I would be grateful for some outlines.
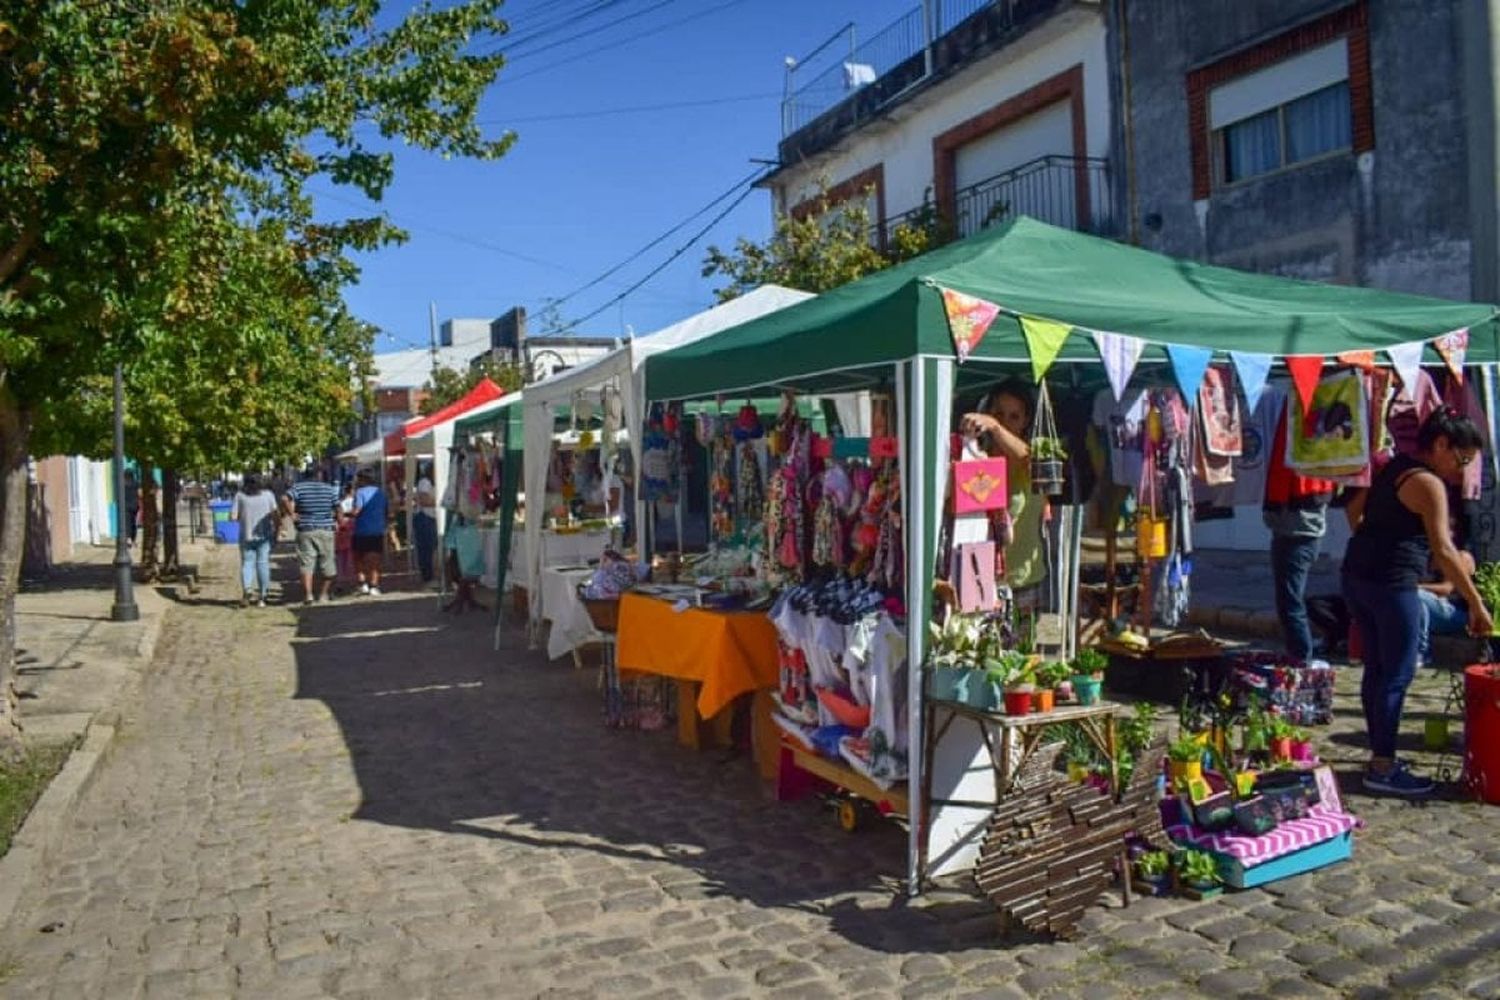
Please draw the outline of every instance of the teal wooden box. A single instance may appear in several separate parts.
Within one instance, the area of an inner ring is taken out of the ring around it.
[[[1297,875],[1351,858],[1353,846],[1352,829],[1325,841],[1305,847],[1248,869],[1243,867],[1239,860],[1229,855],[1214,852],[1225,884],[1238,889],[1252,888]]]

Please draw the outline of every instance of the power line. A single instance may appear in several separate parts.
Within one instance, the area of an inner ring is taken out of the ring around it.
[[[676,250],[664,261],[620,294],[597,309],[573,321],[560,332],[567,333],[625,299],[678,259],[747,198],[754,190],[754,184],[746,184],[745,189],[734,201]]]
[[[624,268],[710,210],[761,173],[761,169],[758,167],[747,176],[737,181],[727,190],[683,220],[652,240],[622,261],[607,270],[598,277],[561,297],[550,301],[551,305],[556,307],[597,285]]]
[[[486,55],[501,52],[509,56],[512,51],[576,26],[618,4],[623,0],[586,0],[583,4],[571,10],[563,10],[548,18],[537,17],[534,22],[522,20],[520,31],[506,35],[506,39],[489,50]]]
[[[562,46],[570,45],[583,38],[645,15],[675,2],[675,0],[658,0],[653,5],[601,25],[578,32],[569,37],[511,56],[508,49],[506,50],[508,60],[513,62],[519,59],[528,59],[540,53]]]
[[[501,75],[500,79],[501,83],[511,83],[552,70],[590,56],[672,29],[713,14],[745,1],[743,0],[728,0],[726,2],[630,36],[596,47],[513,76]]]
[[[754,94],[695,100],[631,106],[590,111],[568,112],[551,115],[522,116],[506,119],[488,119],[476,122],[477,125],[506,125],[571,120],[696,107],[702,107],[780,98],[782,94],[778,91]]]
[[[406,229],[448,239],[492,252],[530,264],[547,268],[571,275],[576,275],[581,272],[576,268],[523,254],[489,242],[462,234],[425,225],[413,224],[408,220],[394,216],[382,210],[382,215]],[[322,188],[309,189],[315,194],[366,211],[372,207]],[[656,298],[681,304],[690,302],[687,298],[656,292]]]

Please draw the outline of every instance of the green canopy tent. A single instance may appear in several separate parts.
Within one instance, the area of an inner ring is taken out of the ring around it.
[[[494,637],[494,649],[499,650],[503,616],[503,600],[522,472],[524,437],[524,406],[515,404],[458,420],[454,427],[454,441],[465,441],[475,436],[487,433],[493,434],[503,450],[501,502],[496,543],[498,547]],[[519,403],[523,391],[514,393]]]
[[[1166,344],[1276,355],[1332,355],[1354,349],[1382,349],[1426,341],[1458,329],[1469,329],[1468,361],[1500,361],[1494,307],[1368,289],[1321,285],[1186,262],[1022,217],[764,317],[647,359],[645,398],[658,401],[792,389],[807,393],[886,388],[894,392],[903,436],[901,460],[907,546],[909,783],[917,790],[924,774],[920,673],[946,478],[946,449],[955,383],[994,380],[996,365],[1028,366],[1031,360],[1019,317],[1041,318],[1073,326],[1056,359],[1098,371],[1100,358],[1089,332],[1121,333],[1147,341],[1141,364],[1166,361]],[[945,287],[1001,306],[1002,312],[963,365],[957,363],[942,296]],[[917,891],[918,824],[911,823],[909,887]],[[972,830],[955,852],[973,851]],[[1423,353],[1430,363],[1441,360],[1429,345]]]

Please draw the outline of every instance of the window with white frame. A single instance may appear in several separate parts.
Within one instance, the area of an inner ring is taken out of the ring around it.
[[[1219,184],[1232,184],[1351,147],[1352,120],[1348,74],[1348,41],[1344,39],[1307,51],[1214,88],[1209,95],[1209,115]]]

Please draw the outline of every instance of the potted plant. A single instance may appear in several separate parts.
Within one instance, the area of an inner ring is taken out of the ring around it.
[[[1108,664],[1107,656],[1095,648],[1088,648],[1080,651],[1075,657],[1072,663],[1073,674],[1072,683],[1075,695],[1080,705],[1094,705],[1100,701],[1105,668]]]
[[[1141,854],[1134,863],[1136,879],[1134,884],[1135,890],[1144,896],[1163,896],[1170,889],[1170,858],[1165,850],[1152,850]]]
[[[1169,774],[1174,787],[1203,779],[1203,742],[1196,735],[1182,734],[1168,746]]]
[[[1030,442],[1030,472],[1033,493],[1052,496],[1062,493],[1064,478],[1064,464],[1069,456],[1061,439],[1051,436],[1036,436]]]
[[[1292,730],[1289,759],[1295,762],[1312,762],[1316,759],[1310,735],[1305,729],[1296,728]]]
[[[1187,894],[1196,899],[1209,899],[1222,893],[1222,880],[1216,859],[1208,852],[1189,849],[1181,852],[1177,857],[1175,865],[1179,884]]]
[[[1278,716],[1271,716],[1269,723],[1269,745],[1272,762],[1286,762],[1292,760],[1292,746],[1294,729],[1284,717]]]
[[[1053,710],[1060,685],[1066,682],[1071,673],[1071,665],[1060,661],[1048,661],[1041,664],[1036,671],[1036,681],[1037,687],[1034,698],[1035,711],[1044,712]]]
[[[1013,661],[1002,666],[998,672],[998,679],[1003,688],[1003,699],[1005,715],[1024,715],[1031,712],[1033,697],[1037,689],[1034,667],[1025,663],[1018,664]]]
[[[1093,765],[1093,756],[1088,745],[1078,744],[1069,747],[1065,756],[1068,778],[1077,783],[1082,783],[1088,779]]]
[[[982,632],[982,623],[977,615],[951,614],[942,624],[930,623],[929,632],[932,641],[929,658],[930,678],[929,688],[932,699],[964,702],[966,691],[960,689],[972,667]]]
[[[1262,702],[1259,698],[1252,698],[1251,703],[1245,714],[1242,738],[1242,751],[1247,754],[1263,753],[1268,750],[1269,728],[1269,720]]]
[[[1500,562],[1487,562],[1477,566],[1473,576],[1473,582],[1483,603],[1497,624],[1496,628],[1491,634],[1500,634],[1500,606]]]

